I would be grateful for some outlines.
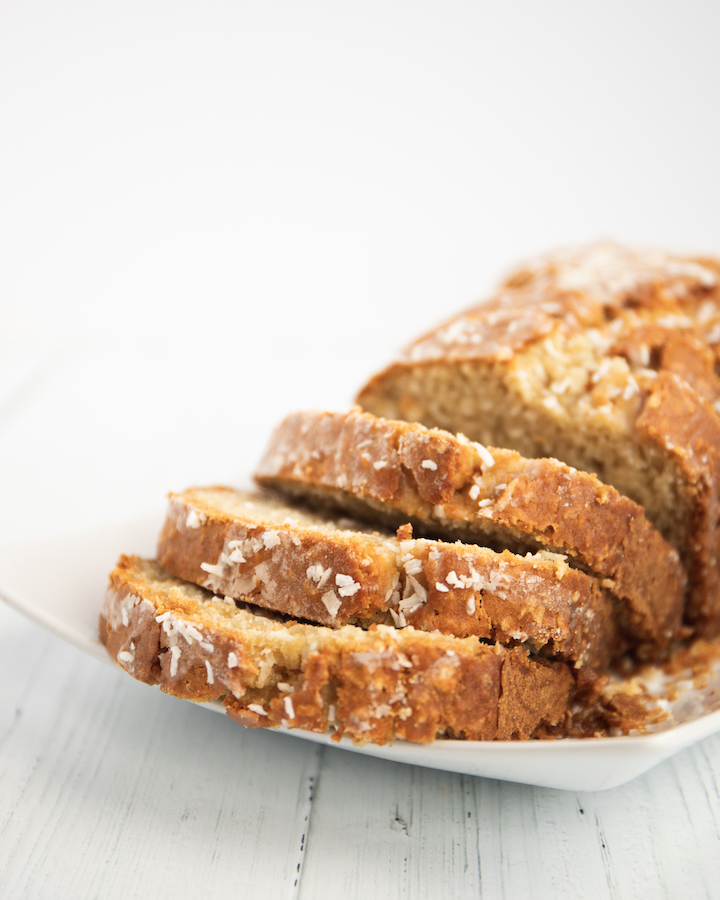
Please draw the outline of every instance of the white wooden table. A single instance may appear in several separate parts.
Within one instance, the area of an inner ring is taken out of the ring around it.
[[[246,730],[229,720],[134,682],[0,603],[0,898],[124,898],[137,896],[317,898],[470,897],[594,898],[717,897],[720,880],[720,735],[713,736],[626,785],[601,793],[572,793],[464,776],[365,757],[280,734]],[[0,412],[0,543],[34,527],[38,540],[37,566],[42,566],[43,526],[64,511],[68,532],[106,511],[128,513],[148,491],[183,485],[193,467],[217,470],[220,481],[233,464],[232,442],[220,442],[228,457],[183,456],[169,461],[164,442],[144,441],[139,458],[133,459],[129,442],[118,436],[116,452],[110,449],[115,416],[102,417],[101,400],[115,405],[125,391],[132,399],[131,433],[146,434],[157,414],[155,396],[168,359],[156,353],[155,368],[140,345],[145,367],[134,366],[126,347],[107,345],[38,356],[5,347]],[[166,401],[172,419],[194,402],[192,382],[178,377],[176,401]],[[270,384],[257,410],[248,400],[246,416],[261,418],[261,408],[279,403]],[[203,404],[211,422],[226,402],[223,394]],[[147,478],[122,479],[123,465],[135,472],[140,458]],[[97,608],[105,585],[98,577]],[[287,401],[287,386],[281,382],[276,388]]]

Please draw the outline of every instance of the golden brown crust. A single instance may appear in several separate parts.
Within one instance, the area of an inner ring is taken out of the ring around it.
[[[639,252],[608,243],[552,254],[515,272],[489,301],[457,317],[414,343],[398,361],[370,380],[359,396],[360,405],[375,414],[415,420],[464,431],[476,439],[515,446],[530,455],[552,455],[594,472],[645,506],[648,518],[676,548],[691,571],[686,620],[696,633],[710,636],[720,631],[720,594],[715,561],[718,552],[715,451],[718,422],[716,407],[720,393],[720,262],[650,251]],[[693,451],[693,437],[674,414],[690,410],[694,431],[707,437],[705,454]],[[482,396],[491,384],[503,408],[489,416]],[[449,386],[447,396],[436,402],[438,387]],[[669,404],[666,412],[651,405],[660,400]],[[660,497],[647,474],[666,492]],[[503,420],[504,411],[514,419],[506,429]],[[686,441],[691,459],[685,458],[682,441]]]
[[[696,328],[705,340],[716,346],[720,340],[717,326],[720,321],[715,308],[720,302],[720,260],[691,258],[650,250],[636,250],[611,242],[602,242],[594,245],[558,251],[528,263],[511,274],[497,292],[485,301],[453,318],[414,342],[403,352],[402,361],[416,363],[437,359],[507,362],[526,347],[551,335],[560,325],[570,331],[605,328],[609,323],[625,316],[629,322],[664,319],[666,329]],[[363,391],[358,400],[364,407]]]
[[[101,620],[101,637],[111,656],[132,676],[182,698],[200,701],[221,700],[228,715],[250,727],[284,726],[322,732],[332,727],[357,743],[386,743],[396,738],[425,742],[444,736],[480,740],[531,737],[540,726],[559,726],[567,716],[573,690],[572,674],[566,664],[534,661],[520,648],[510,652],[472,640],[379,626],[369,632],[350,626],[337,630],[270,619],[248,609],[236,609],[203,590],[171,577],[156,562],[123,556],[112,573]]]
[[[362,412],[328,413],[309,411],[289,415],[275,431],[255,476],[260,484],[313,502],[396,525],[408,519],[425,534],[535,550],[539,547],[566,554],[596,576],[611,580],[625,634],[648,656],[662,652],[678,632],[686,578],[677,554],[648,522],[641,507],[588,473],[577,471],[553,459],[525,459],[513,451],[480,447],[447,432],[409,423],[379,418]]]
[[[158,559],[165,568],[176,576],[230,596],[301,618],[329,625],[372,617],[395,587],[396,571],[395,553],[374,535],[330,527],[321,519],[284,506],[270,498],[219,488],[192,489],[171,497],[168,514],[158,541]]]
[[[683,473],[694,500],[691,521],[687,523],[689,539],[685,548],[685,559],[690,577],[689,594],[686,617],[699,633],[712,637],[720,631],[720,422],[708,402],[698,394],[687,390],[686,383],[676,375],[669,372],[661,372],[653,384],[651,392],[637,421],[637,432],[667,453]]]
[[[408,530],[402,531],[400,539],[341,529],[333,517],[310,516],[264,495],[215,488],[191,490],[171,497],[169,512],[158,545],[158,561],[174,575],[233,598],[332,627],[350,623],[366,626],[377,623],[441,632],[459,637],[473,636],[510,645],[520,643],[543,655],[600,670],[627,645],[618,637],[612,601],[597,580],[556,560],[531,555],[522,557],[477,546],[407,538]],[[294,523],[283,522],[286,512],[293,513]]]

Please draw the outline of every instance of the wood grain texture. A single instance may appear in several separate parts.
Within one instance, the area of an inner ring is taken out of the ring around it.
[[[295,896],[312,787],[317,770],[317,748],[265,732],[252,734],[219,716],[165,696],[87,658],[31,624],[6,623],[18,615],[3,607],[0,646],[0,679],[12,689],[3,691],[0,742],[0,879],[3,897],[107,897],[161,892],[186,897],[189,890],[227,892],[232,884],[266,886],[275,897]]]
[[[580,794],[518,785],[397,764],[262,731],[249,731],[222,717],[164,695],[94,661],[0,603],[0,887],[3,900],[52,896],[57,898],[167,896],[310,898],[561,898],[714,897],[720,873],[720,736],[712,737],[625,786],[604,793]]]

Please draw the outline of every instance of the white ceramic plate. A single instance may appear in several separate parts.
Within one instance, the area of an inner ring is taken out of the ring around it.
[[[334,746],[395,761],[469,774],[569,790],[599,790],[614,787],[635,777],[674,754],[720,729],[720,711],[697,715],[683,724],[648,735],[600,739],[489,743],[440,741],[425,746],[401,741],[386,747],[367,746],[358,749],[345,739]],[[15,607],[106,664],[111,662],[97,637],[97,622],[108,573],[121,551],[151,555],[162,516],[162,508],[139,518],[86,532],[54,538],[44,533],[42,540],[0,548],[0,594]],[[291,729],[289,735],[328,744],[330,737]],[[206,708],[222,712],[221,704],[206,704]],[[36,565],[41,552],[43,565]]]

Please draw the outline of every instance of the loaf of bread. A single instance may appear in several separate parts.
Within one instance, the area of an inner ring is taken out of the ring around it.
[[[514,451],[478,445],[461,436],[411,423],[382,419],[362,412],[336,413],[306,411],[290,415],[275,429],[255,477],[263,486],[312,503],[394,526],[410,521],[419,532],[444,539],[459,539],[523,552],[543,550],[566,555],[571,564],[597,576],[615,599],[615,614],[623,633],[642,657],[661,655],[678,633],[687,577],[676,552],[646,520],[642,508],[592,476],[551,459],[527,460]]]
[[[515,272],[488,301],[449,321],[410,346],[399,359],[369,381],[357,397],[362,408],[378,416],[413,421],[463,434],[485,445],[509,447],[529,457],[553,456],[575,468],[592,473],[644,507],[648,519],[680,554],[690,577],[684,618],[695,634],[714,635],[720,631],[720,421],[716,410],[720,389],[715,367],[720,356],[720,263],[714,260],[686,258],[655,252],[635,252],[611,243],[551,255]]]
[[[130,675],[176,696],[197,701],[221,701],[229,716],[249,727],[284,726],[322,732],[334,727],[336,738],[346,735],[359,745],[372,741],[381,745],[395,738],[424,742],[440,737],[480,740],[528,739],[543,727],[560,726],[567,718],[575,686],[569,665],[530,657],[522,648],[507,649],[476,640],[377,625],[367,631],[350,625],[335,629],[283,620],[231,602],[169,575],[156,562],[122,556],[111,577],[100,621],[100,635],[111,657]]]
[[[157,554],[160,564],[174,576],[201,585],[215,593],[309,621],[337,628],[348,623],[367,628],[375,624],[414,628],[526,648],[539,654],[598,672],[604,671],[612,655],[621,652],[627,644],[618,634],[612,601],[597,579],[571,567],[554,554],[517,555],[468,544],[413,539],[406,525],[397,535],[359,530],[355,523],[330,515],[316,515],[263,494],[240,492],[225,488],[192,489],[171,497],[168,514],[159,539]]]

